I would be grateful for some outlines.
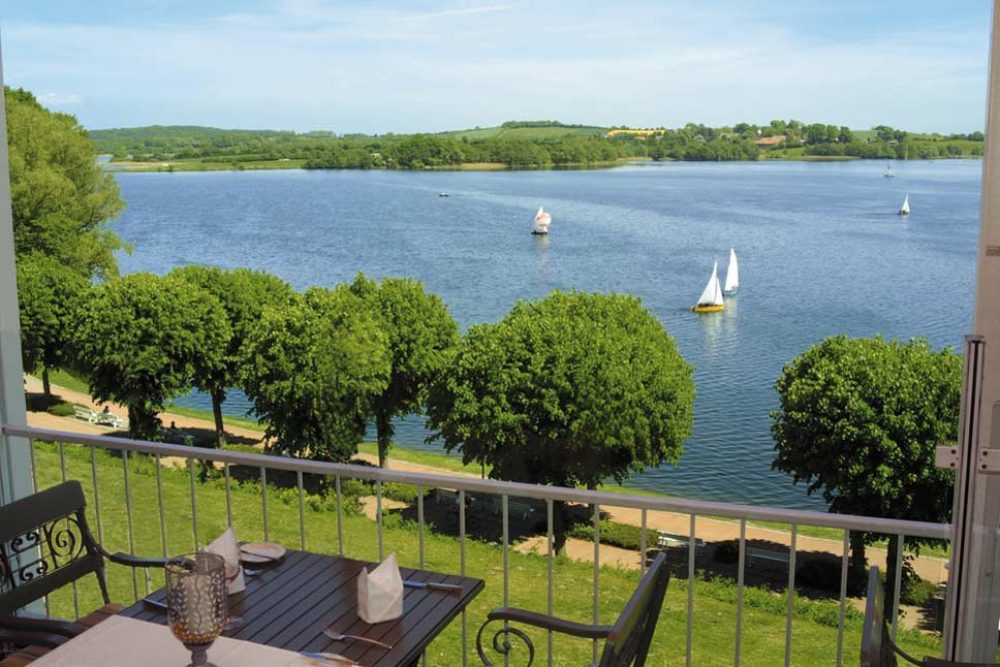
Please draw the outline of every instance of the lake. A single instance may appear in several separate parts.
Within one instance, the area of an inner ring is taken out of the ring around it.
[[[628,485],[694,498],[822,509],[822,500],[809,497],[784,474],[770,469],[773,452],[768,413],[778,405],[773,386],[784,364],[825,337],[842,332],[853,336],[926,337],[936,346],[960,346],[970,331],[977,246],[981,166],[979,161],[897,162],[895,178],[883,178],[883,162],[644,163],[597,171],[474,172],[296,171],[182,173],[116,173],[129,208],[114,226],[135,252],[118,257],[122,272],[162,272],[190,262],[225,267],[247,266],[272,272],[299,288],[350,281],[359,270],[371,277],[412,276],[442,296],[461,325],[499,320],[518,299],[540,298],[556,288],[638,295],[677,341],[681,353],[695,367],[696,397],[694,431],[678,469],[669,466],[639,474]],[[737,248],[742,289],[721,314],[696,315],[689,311],[718,259],[722,276],[730,247]],[[409,447],[441,449],[425,443],[421,418],[400,423],[396,440]],[[541,204],[554,216],[549,238],[531,236],[532,217]],[[235,394],[224,408],[232,415],[247,410],[246,398]],[[913,214],[903,220],[895,214],[908,193]],[[179,402],[207,408],[204,396],[188,396]]]

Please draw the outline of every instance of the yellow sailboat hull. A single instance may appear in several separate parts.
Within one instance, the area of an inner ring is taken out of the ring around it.
[[[702,313],[719,312],[724,310],[725,308],[724,303],[719,305],[697,305],[691,308],[692,311],[698,313]]]

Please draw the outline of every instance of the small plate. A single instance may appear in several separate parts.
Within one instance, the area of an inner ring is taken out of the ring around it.
[[[282,559],[286,553],[285,547],[278,543],[270,542],[253,542],[251,543],[245,543],[240,545],[240,560],[245,563],[254,564],[262,564],[269,563]]]

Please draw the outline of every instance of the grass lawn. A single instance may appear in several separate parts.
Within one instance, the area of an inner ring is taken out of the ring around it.
[[[51,384],[61,386],[74,391],[89,394],[89,386],[86,380],[68,371],[61,369],[56,369],[50,372],[49,376]]]
[[[214,424],[214,417],[212,413],[179,405],[175,403],[168,403],[165,408],[165,412],[205,420]],[[235,416],[227,414],[223,414],[223,422],[226,427],[232,426],[259,431],[263,434],[264,428],[260,423],[253,419]]]
[[[134,454],[129,460],[133,535],[136,553],[152,555],[183,553],[194,548],[189,479],[187,471],[162,469],[167,544],[161,542],[154,461]],[[694,664],[714,666],[733,663],[735,628],[735,586],[729,581],[695,581],[693,629]],[[743,664],[765,666],[782,664],[785,644],[785,598],[762,589],[745,589]],[[836,648],[837,603],[796,599],[793,624],[792,665],[833,665]],[[97,451],[97,474],[102,513],[101,526],[105,546],[112,550],[130,548],[124,499],[123,460]],[[467,575],[484,578],[487,588],[469,605],[468,623],[470,642],[487,611],[502,604],[503,551],[499,545],[468,540],[466,547]],[[648,665],[669,665],[684,660],[688,581],[675,577],[671,581]],[[559,558],[555,564],[555,613],[589,623],[592,612],[592,566]],[[511,604],[545,611],[546,558],[509,552]],[[308,550],[337,554],[337,517],[331,500],[309,495],[305,511],[305,540]],[[227,526],[225,492],[219,480],[196,484],[197,542],[204,545]],[[268,494],[269,537],[294,548],[300,545],[297,493],[271,488]],[[248,484],[233,488],[233,520],[241,539],[264,539],[260,486]],[[638,581],[638,573],[605,567],[600,572],[599,618],[602,623],[611,623]],[[343,525],[345,555],[370,561],[377,558],[376,525],[361,514],[346,514]],[[403,565],[419,566],[418,531],[395,514],[385,518],[384,552],[395,551]],[[439,571],[460,572],[458,540],[428,531],[425,540],[426,568]],[[88,496],[91,523],[96,529],[90,459],[88,448],[67,444],[64,459],[66,477],[81,480]],[[458,665],[461,652],[461,624],[456,620],[432,645],[428,653],[430,665]],[[62,469],[58,447],[39,443],[36,447],[39,487],[45,488],[61,481]],[[590,642],[571,638],[556,637],[554,665],[581,665],[590,661]],[[112,598],[125,602],[133,600],[132,574],[129,569],[111,564],[109,574]],[[847,618],[844,648],[845,664],[856,666],[861,626],[859,615],[852,611]],[[919,655],[939,651],[938,639],[905,631],[901,635],[903,648]],[[95,583],[88,581],[78,587],[81,611],[98,607],[100,602]],[[68,589],[52,598],[53,613],[72,617],[73,595]],[[147,579],[139,572],[139,595],[162,585],[158,572]],[[546,642],[543,635],[534,634],[539,664],[545,663]]]

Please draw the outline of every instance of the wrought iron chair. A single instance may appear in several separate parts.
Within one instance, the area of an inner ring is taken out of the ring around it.
[[[507,624],[513,622],[584,638],[606,640],[598,667],[640,667],[644,666],[670,577],[666,564],[666,554],[661,552],[657,555],[613,626],[582,624],[518,608],[501,608],[491,611],[477,633],[477,652],[486,667],[493,666],[485,654],[483,644],[484,631],[490,623],[501,621],[505,624],[496,630],[491,641],[493,650],[504,657],[513,649],[508,636],[513,635],[523,642],[528,650],[528,667],[533,663],[535,649],[530,637],[523,631]]]
[[[897,667],[897,654],[909,663],[923,667],[995,667],[995,663],[974,663],[950,661],[925,655],[924,660],[917,660],[898,647],[891,638],[884,610],[884,593],[879,577],[879,570],[877,566],[872,566],[869,571],[864,625],[863,626],[860,660],[861,667]]]
[[[139,558],[123,553],[110,553],[104,550],[91,535],[85,515],[85,497],[79,481],[69,481],[0,507],[0,645],[37,645],[52,648],[86,629],[75,622],[16,616],[18,610],[91,573],[96,575],[106,609],[113,612],[106,585],[104,559],[132,567],[164,567],[165,560]]]

